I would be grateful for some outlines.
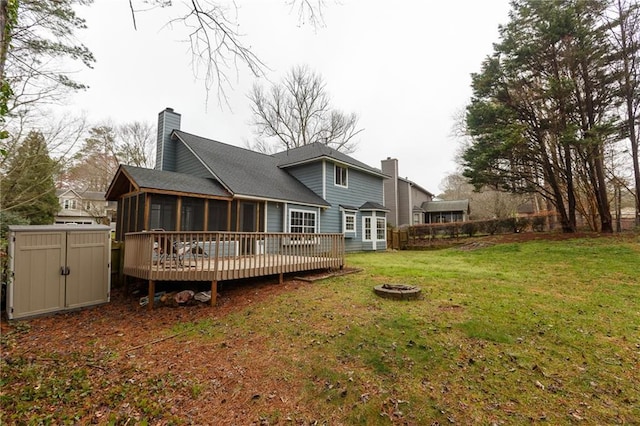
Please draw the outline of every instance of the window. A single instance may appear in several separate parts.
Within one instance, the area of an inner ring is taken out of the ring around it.
[[[413,213],[413,224],[420,224],[421,222],[421,213]]]
[[[289,228],[291,233],[316,233],[316,212],[308,211],[294,210],[290,210],[290,224]]]
[[[366,241],[371,241],[372,239],[372,228],[371,230],[372,224],[372,218],[370,217],[364,217],[363,220],[364,236],[363,240]]]
[[[368,216],[363,218],[363,241],[382,241],[386,241],[386,218],[382,217],[372,217]]]
[[[386,222],[385,218],[381,217],[377,217],[376,220],[376,237],[378,241],[385,241],[386,239]]]
[[[336,186],[348,187],[347,186],[348,181],[347,176],[348,178],[347,168],[336,165],[334,166],[335,170],[335,178],[334,182]]]
[[[353,212],[345,212],[344,215],[344,221],[343,232],[348,233],[355,233],[356,231],[355,226],[356,214]]]
[[[76,209],[77,204],[75,199],[65,199],[63,202],[63,208],[66,209]]]

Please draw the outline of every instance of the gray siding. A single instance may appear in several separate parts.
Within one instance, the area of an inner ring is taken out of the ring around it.
[[[382,172],[390,177],[390,179],[385,179],[383,184],[384,188],[384,205],[389,209],[388,220],[391,225],[395,227],[401,222],[396,217],[398,213],[398,186],[400,182],[398,180],[398,160],[396,159],[389,158],[381,161]]]
[[[398,203],[397,207],[398,211],[398,222],[397,226],[408,225],[411,223],[412,206],[410,206],[412,200],[410,200],[410,193],[411,189],[409,183],[405,181],[398,180]]]
[[[323,196],[322,177],[322,167],[325,162],[317,162],[300,166],[287,168],[286,171],[293,176],[310,189],[321,197]]]
[[[177,147],[175,151],[176,161],[175,160],[176,170],[174,171],[195,176],[205,178],[211,178],[213,177],[209,171],[205,167],[199,159],[181,142],[177,142]]]
[[[284,232],[283,227],[283,220],[284,204],[272,202],[267,202],[267,232]]]
[[[176,165],[175,161],[176,157],[176,142],[171,140],[171,132],[174,130],[179,130],[181,122],[181,114],[175,113],[172,109],[168,108],[159,113],[158,119],[157,138],[157,144],[156,163],[155,168],[159,170],[176,171]]]

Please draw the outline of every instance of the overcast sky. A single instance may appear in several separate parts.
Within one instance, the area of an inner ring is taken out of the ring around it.
[[[437,194],[443,177],[456,170],[455,153],[459,143],[451,134],[456,119],[471,97],[470,74],[479,71],[482,60],[492,52],[492,43],[498,42],[498,25],[506,23],[509,9],[508,0],[456,0],[395,2],[343,0],[339,2],[327,1],[324,11],[325,26],[317,29],[299,24],[297,15],[289,9],[284,0],[238,0],[238,21],[246,43],[268,65],[267,78],[276,82],[294,65],[305,64],[323,76],[334,107],[358,114],[363,129],[354,157],[374,167],[380,167],[380,159],[397,157],[401,175]],[[256,79],[241,65],[237,74],[231,70],[233,88],[227,90],[229,106],[220,107],[214,91],[210,92],[208,102],[203,82],[194,76],[183,27],[162,28],[170,16],[180,11],[182,0],[174,0],[174,8],[137,14],[138,31],[133,28],[128,0],[97,0],[93,5],[79,10],[90,28],[79,36],[97,57],[94,70],[80,72],[77,77],[91,87],[88,91],[73,96],[68,105],[73,113],[84,112],[93,122],[110,119],[117,123],[136,121],[156,122],[158,112],[170,106],[182,115],[182,130],[241,147],[252,138],[250,106],[246,95]]]

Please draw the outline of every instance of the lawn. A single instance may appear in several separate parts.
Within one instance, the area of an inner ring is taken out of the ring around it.
[[[347,424],[378,425],[513,424],[639,424],[640,416],[640,237],[622,236],[473,246],[474,250],[455,248],[433,251],[367,253],[348,255],[348,267],[363,268],[361,272],[309,283],[290,278],[283,286],[270,282],[229,283],[222,286],[218,306],[163,307],[151,312],[139,308],[131,296],[115,297],[113,303],[90,310],[2,325],[1,424]],[[424,298],[414,301],[395,301],[376,297],[372,287],[388,282],[421,286]]]

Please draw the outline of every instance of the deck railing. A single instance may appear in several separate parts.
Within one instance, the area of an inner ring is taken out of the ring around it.
[[[228,232],[187,232],[150,231],[125,234],[124,275],[155,281],[217,281],[319,269],[340,268],[344,265],[345,244],[343,234],[258,233]]]

